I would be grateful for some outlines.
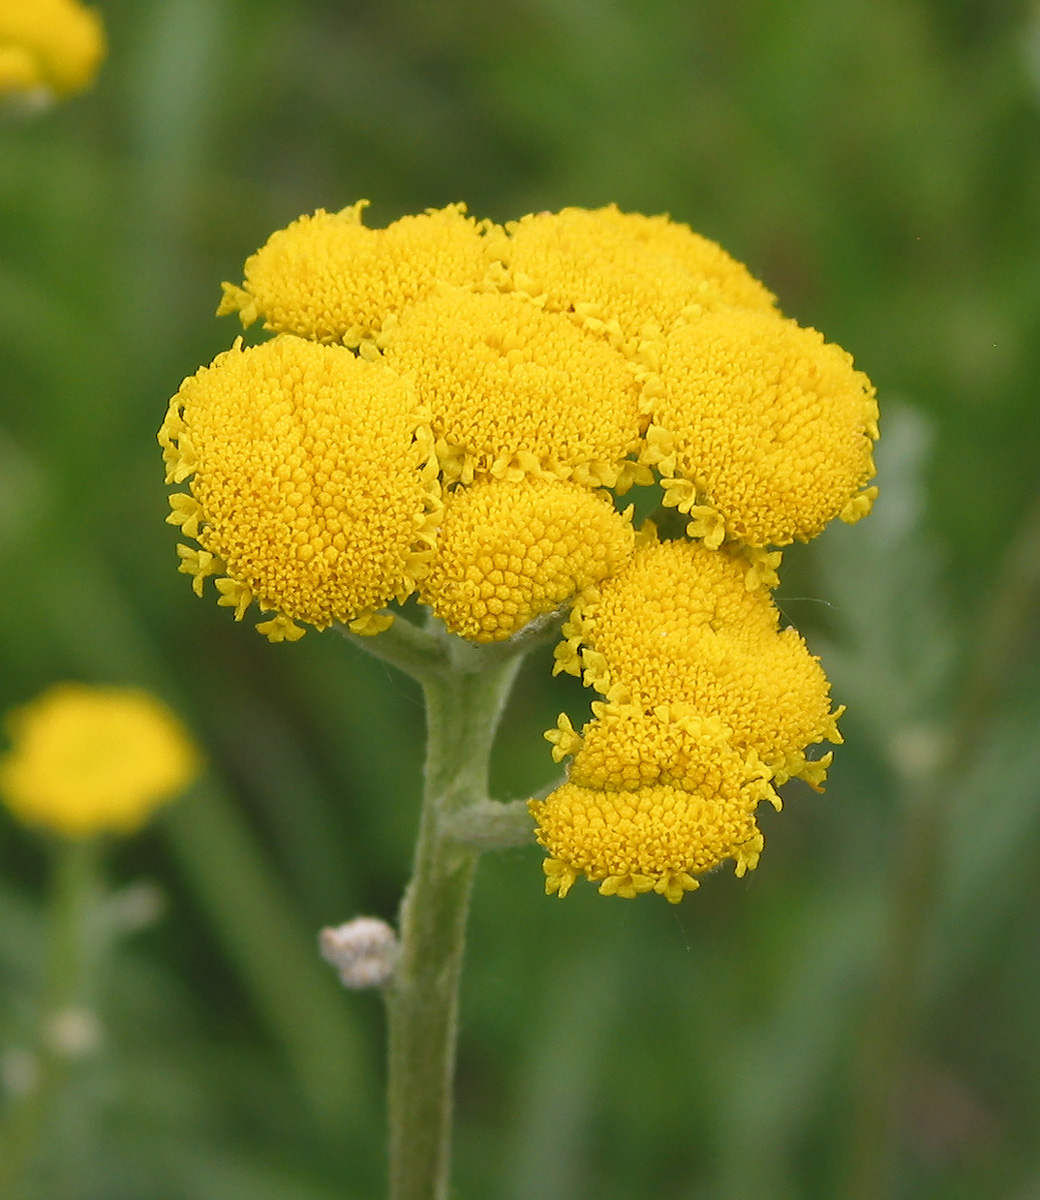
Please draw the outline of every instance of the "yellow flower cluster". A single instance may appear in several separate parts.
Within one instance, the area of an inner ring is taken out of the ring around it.
[[[105,49],[104,31],[97,13],[74,0],[0,0],[0,95],[32,97],[70,94],[83,88],[92,81]]]
[[[69,837],[84,837],[103,832],[131,833],[142,825],[158,806],[174,798],[191,782],[198,770],[198,756],[180,723],[160,701],[145,692],[124,688],[95,688],[72,683],[57,685],[7,717],[12,748],[0,761],[0,793],[13,813],[24,822]]]
[[[257,627],[274,641],[339,622],[375,635],[393,619],[385,606],[417,595],[456,634],[476,642],[502,641],[537,619],[572,606],[556,662],[601,694],[580,734],[564,719],[549,735],[557,761],[572,757],[568,782],[532,807],[547,851],[547,888],[563,895],[580,874],[597,881],[604,893],[630,896],[653,889],[675,902],[711,867],[732,858],[741,874],[755,865],[762,845],[754,810],[793,775],[819,788],[831,756],[809,760],[808,747],[838,735],[824,674],[795,630],[782,629],[768,589],[776,584],[781,546],[816,536],[833,518],[853,522],[870,511],[878,412],[872,386],[844,351],[782,316],[771,293],[717,245],[665,217],[573,208],[527,216],[503,227],[474,220],[457,204],[368,229],[361,201],[342,211],[299,217],[246,261],[242,285],[226,284],[218,313],[238,313],[245,328],[260,320],[273,338],[227,351],[182,384],[160,432],[170,482],[188,486],[171,497],[171,520],[196,544],[178,550],[198,593],[213,574],[220,602],[241,618],[253,602],[271,616]],[[662,542],[651,525],[638,535],[615,501],[635,484],[659,486],[661,502],[684,514],[685,538]]]
[[[654,889],[675,903],[698,883],[693,876],[732,857],[739,875],[756,865],[763,841],[753,815],[763,798],[781,807],[774,788],[797,775],[819,790],[831,755],[809,761],[805,749],[823,740],[840,741],[825,675],[794,629],[780,629],[778,613],[767,591],[747,588],[745,567],[736,555],[694,542],[658,541],[653,529],[645,531],[632,559],[614,575],[583,593],[564,628],[565,640],[557,650],[557,669],[579,675],[605,698],[593,704],[594,717],[578,735],[564,715],[548,735],[557,759],[574,756],[568,783],[531,808],[539,823],[538,839],[547,850],[547,889],[565,894],[580,872],[599,882],[603,893],[629,896]]]

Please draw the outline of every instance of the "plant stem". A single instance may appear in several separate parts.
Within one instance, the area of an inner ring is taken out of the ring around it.
[[[76,1048],[63,1045],[55,1021],[83,1006],[88,999],[93,973],[97,931],[90,927],[100,894],[99,871],[100,843],[95,839],[63,839],[56,843],[52,877],[43,993],[37,1016],[31,1065],[35,1077],[27,1081],[26,1089],[10,1103],[0,1135],[0,1198],[18,1200],[23,1194],[42,1141],[52,1104],[67,1076]]]
[[[390,1200],[443,1200],[448,1194],[459,986],[470,893],[479,849],[452,836],[452,815],[487,798],[489,757],[501,714],[526,647],[504,654],[501,645],[482,649],[434,629],[446,652],[446,666],[421,673],[427,708],[427,747],[424,798],[413,873],[402,903],[399,920],[400,952],[394,980],[387,993],[390,1045],[389,1060]]]

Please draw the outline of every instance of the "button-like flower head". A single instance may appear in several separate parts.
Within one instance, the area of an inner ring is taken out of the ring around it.
[[[738,876],[756,865],[763,843],[753,815],[761,793],[756,787],[728,794],[689,792],[663,783],[630,791],[611,791],[565,783],[542,802],[533,800],[529,806],[538,823],[537,841],[550,853],[544,864],[547,893],[565,896],[579,874],[599,883],[600,893],[628,898],[653,890],[675,903],[699,885],[695,876],[734,858]]]
[[[7,717],[13,747],[0,761],[0,793],[19,820],[71,837],[83,837],[102,832],[131,833],[142,825],[159,805],[171,800],[191,782],[198,770],[198,756],[182,726],[162,703],[149,694],[126,688],[93,688],[78,684],[59,684]]]
[[[362,224],[362,211],[368,202],[361,201],[335,214],[319,210],[272,234],[267,243],[246,261],[243,287],[225,284],[220,314],[239,310],[244,326],[262,317],[268,330],[293,333],[326,342],[341,341],[354,345],[379,333],[387,319],[429,294],[438,281],[450,284],[477,284],[491,263],[480,230],[461,204],[402,218],[384,229],[369,229]]]
[[[420,588],[420,599],[431,607],[451,631],[476,642],[496,641],[509,637],[531,621],[560,607],[587,587],[612,574],[632,553],[634,534],[629,520],[600,493],[588,491],[573,483],[538,479],[513,481],[493,479],[455,490],[447,500],[431,568]]]
[[[105,49],[103,27],[95,10],[85,7],[76,0],[0,0],[0,94],[31,96],[66,95],[86,87],[93,79]]]
[[[623,214],[613,205],[595,211],[569,207],[558,213],[534,213],[506,226],[507,235],[497,232],[488,237],[504,267],[498,285],[541,298],[549,310],[574,313],[592,328],[615,334],[623,344],[669,330],[685,312],[697,313],[722,305],[743,305],[771,309],[774,297],[718,245],[663,217],[648,218],[638,214]]]
[[[583,330],[561,313],[546,312],[522,296],[446,289],[405,311],[387,342],[386,360],[398,370],[412,374],[421,400],[430,409],[446,475],[467,481],[477,476],[520,477],[541,473],[576,480],[591,487],[616,485],[626,456],[639,450],[640,390],[630,363],[606,343]]]
[[[763,311],[731,309],[709,313],[675,329],[666,337],[659,375],[661,389],[653,403],[653,427],[648,434],[644,461],[658,467],[673,504],[694,517],[689,532],[717,545],[726,534],[752,547],[779,546],[815,537],[837,515],[853,521],[867,512],[877,489],[862,490],[874,474],[872,451],[879,411],[868,377],[853,368],[850,356],[815,331]]]
[[[353,623],[360,631],[374,632],[387,622],[374,614],[391,600],[407,598],[425,567],[440,504],[431,434],[411,389],[383,362],[368,362],[345,349],[282,335],[254,348],[235,347],[185,381],[171,403],[160,437],[167,454],[170,482],[190,481],[190,494],[173,495],[170,519],[202,548],[182,550],[182,569],[193,575],[200,593],[206,574],[219,574],[220,601],[242,616],[254,598],[262,609],[280,614],[261,628],[276,641],[301,635],[296,619],[323,629],[335,620]]]
[[[564,631],[568,640],[559,648],[557,668],[583,674],[584,680],[612,702],[648,713],[669,706],[689,709],[702,718],[715,717],[725,728],[732,746],[744,754],[755,752],[779,784],[798,774],[817,784],[821,781],[821,762],[807,762],[804,751],[822,740],[839,741],[825,674],[795,629],[779,629],[779,615],[766,589],[747,589],[742,565],[736,557],[687,541],[641,545],[627,566],[580,598]]]

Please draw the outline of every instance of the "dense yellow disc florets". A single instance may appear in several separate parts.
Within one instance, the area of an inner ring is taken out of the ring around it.
[[[814,331],[766,312],[736,309],[711,313],[674,330],[666,339],[660,372],[661,392],[652,401],[653,425],[643,460],[657,467],[679,508],[696,518],[691,533],[733,537],[751,546],[782,545],[815,537],[834,516],[855,519],[868,510],[874,491],[861,492],[874,473],[872,446],[877,434],[877,405],[868,378],[854,369],[849,355]],[[722,524],[709,521],[713,509]]]
[[[36,92],[64,95],[80,90],[92,81],[105,50],[105,41],[101,21],[95,10],[85,7],[74,0],[0,0],[0,93],[26,94]]]
[[[0,762],[0,793],[11,811],[23,822],[75,838],[106,831],[129,833],[141,826],[159,805],[172,799],[190,783],[198,769],[198,756],[180,723],[160,701],[144,692],[121,688],[93,688],[77,684],[58,685],[7,717],[12,747]]]
[[[530,808],[538,823],[537,838],[551,856],[545,861],[546,891],[564,896],[580,874],[600,883],[600,893],[628,898],[653,890],[676,904],[685,893],[699,886],[695,876],[729,859],[735,859],[738,875],[755,866],[763,844],[754,817],[758,794],[706,795],[684,791],[668,785],[654,785],[631,791],[608,791],[566,783],[543,801],[531,801]]]
[[[272,235],[266,244],[245,262],[245,284],[240,288],[226,283],[220,313],[239,311],[245,326],[262,317],[267,328],[328,342],[341,340],[352,346],[379,333],[388,318],[429,294],[437,283],[477,284],[486,272],[490,261],[480,228],[459,204],[413,216],[405,216],[384,229],[369,229],[361,223],[366,200],[334,214],[319,210],[311,216],[303,216]]]
[[[665,255],[689,273],[704,293],[709,307],[714,307],[719,300],[730,305],[775,312],[776,298],[762,283],[754,278],[745,266],[734,259],[716,243],[692,231],[689,226],[671,220],[665,215],[649,216],[636,213],[623,213],[614,206],[609,206],[596,213],[601,219],[614,221],[619,229],[654,252]],[[702,281],[712,289],[710,294],[703,289]]]
[[[276,232],[245,264],[243,286],[225,285],[220,312],[238,312],[245,326],[259,320],[278,336],[250,350],[238,345],[182,384],[160,433],[171,481],[189,488],[171,497],[171,520],[195,543],[178,551],[198,593],[213,574],[220,601],[240,618],[254,600],[273,617],[258,626],[271,640],[296,640],[305,623],[379,634],[394,618],[383,607],[416,594],[451,633],[479,644],[503,641],[571,604],[556,662],[601,694],[579,734],[564,716],[548,735],[556,761],[570,760],[568,782],[532,807],[547,851],[547,889],[562,896],[581,874],[622,897],[654,890],[677,902],[703,872],[731,858],[740,874],[754,866],[763,845],[754,810],[793,775],[819,788],[832,756],[806,757],[817,742],[840,741],[826,677],[795,629],[782,629],[769,589],[777,585],[782,545],[815,536],[836,516],[850,523],[869,512],[878,411],[871,385],[844,351],[780,315],[772,294],[716,244],[666,217],[577,208],[528,215],[503,227],[469,218],[461,204],[366,229],[362,201],[335,214],[319,210]],[[614,498],[657,478],[667,506],[685,514],[685,538],[661,543],[651,521],[636,535]]]
[[[569,775],[570,781],[588,787],[600,787],[609,790],[630,790],[656,783],[666,783],[686,791],[699,791],[707,795],[735,794],[753,781],[760,781],[759,800],[771,793],[766,781],[770,775],[755,753],[736,749],[731,742],[731,732],[716,715],[704,716],[687,704],[677,703],[645,711],[636,705],[596,704],[597,714],[569,744],[573,759]],[[550,740],[559,739],[560,730],[556,730]]]
[[[589,486],[614,486],[626,455],[638,452],[640,425],[640,389],[631,365],[606,343],[585,332],[559,313],[548,313],[521,296],[446,289],[405,311],[387,344],[386,359],[399,371],[412,374],[421,400],[430,409],[446,475],[466,481],[484,475],[513,478],[541,474],[573,479]]]
[[[283,335],[254,348],[233,348],[184,382],[172,402],[160,439],[167,451],[171,482],[190,480],[190,495],[174,496],[172,518],[203,550],[185,554],[183,569],[193,573],[200,591],[205,574],[221,572],[221,601],[242,615],[254,597],[262,608],[322,628],[335,621],[371,623],[375,610],[412,592],[429,556],[439,503],[431,434],[411,389],[383,363],[369,363],[345,349]],[[264,629],[278,640],[293,636],[292,626],[277,620]]]
[[[797,773],[818,784],[826,763],[806,761],[805,748],[823,740],[839,741],[826,676],[795,630],[778,628],[779,616],[767,591],[746,589],[742,567],[735,558],[690,542],[665,542],[641,547],[627,565],[579,600],[564,631],[568,638],[557,654],[559,668],[583,674],[585,682],[615,702],[648,714],[664,706],[686,706],[701,718],[714,717],[721,722],[733,747],[743,753],[755,752],[779,784]]]
[[[750,302],[758,306],[771,306],[772,296],[718,246],[665,219],[620,213],[614,205],[598,210],[567,208],[558,213],[535,213],[505,226],[509,236],[499,233],[489,239],[504,266],[497,285],[541,298],[549,310],[573,313],[593,329],[613,334],[623,345],[636,345],[641,337],[655,337],[668,330],[685,314],[696,314],[719,305]]]
[[[506,639],[534,619],[555,610],[585,588],[613,573],[632,553],[634,534],[629,520],[615,509],[608,498],[569,482],[536,479],[515,481],[493,479],[455,490],[448,498],[430,571],[421,585],[420,596],[454,633],[480,643]]]

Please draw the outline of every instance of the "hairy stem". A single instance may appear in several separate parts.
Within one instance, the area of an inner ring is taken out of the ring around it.
[[[428,730],[424,797],[413,875],[405,893],[399,919],[400,953],[394,980],[387,994],[390,1040],[389,1069],[390,1200],[444,1200],[448,1193],[459,986],[469,900],[479,848],[458,839],[451,824],[459,812],[487,798],[489,757],[501,715],[526,646],[505,654],[502,647],[477,648],[441,632],[448,665],[439,669],[424,668],[420,677],[426,696]]]

